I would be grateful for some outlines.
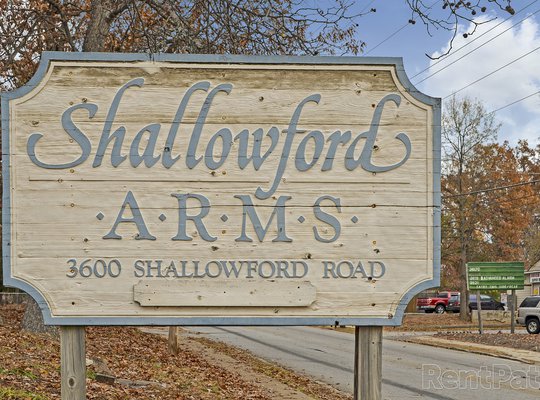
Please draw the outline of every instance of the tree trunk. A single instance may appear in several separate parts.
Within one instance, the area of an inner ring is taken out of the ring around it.
[[[91,0],[89,24],[83,44],[83,52],[101,52],[105,50],[106,39],[109,33],[111,25],[115,18],[127,8],[129,0],[116,1],[112,0]]]
[[[461,292],[460,299],[460,319],[464,321],[470,321],[470,316],[468,306],[469,308],[469,298],[467,286],[466,271],[466,258],[464,258],[462,253],[462,258],[460,261],[460,294]]]
[[[468,319],[468,306],[467,279],[466,274],[467,252],[467,247],[465,233],[465,220],[463,206],[463,202],[461,198],[459,202],[460,212],[460,263],[459,267],[460,283],[460,319],[464,320],[464,321]]]
[[[459,275],[460,277],[460,319],[464,321],[469,321],[470,317],[468,308],[469,298],[467,287],[467,273],[466,266],[468,259],[468,248],[466,228],[465,203],[465,199],[463,196],[458,199],[459,225],[460,255]],[[458,192],[461,196],[463,193],[463,183],[462,179],[463,167],[463,161],[460,159],[460,165],[458,169]]]
[[[44,322],[42,312],[37,303],[34,299],[28,296],[26,303],[26,307],[24,315],[22,320],[21,325],[23,329],[35,333],[44,333],[49,334],[55,336],[59,336],[58,327],[51,325],[45,325]]]

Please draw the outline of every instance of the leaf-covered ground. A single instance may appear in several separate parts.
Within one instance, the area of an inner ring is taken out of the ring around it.
[[[208,342],[207,346],[183,336],[180,353],[176,356],[169,354],[166,340],[161,336],[129,327],[86,327],[87,359],[97,361],[87,369],[87,399],[164,399],[207,400],[222,399],[271,400],[297,398],[328,399],[331,389],[277,366],[268,364],[269,374],[281,375],[285,378],[263,376],[266,372],[261,370],[261,364],[249,365],[250,356],[246,353],[242,372],[222,359],[220,363],[213,362],[212,354],[216,356],[216,351],[227,352],[226,348],[220,349]],[[47,335],[32,334],[19,329],[24,307],[15,305],[0,306],[0,317],[4,320],[0,327],[0,400],[43,400],[60,398],[60,351],[58,339]],[[113,385],[96,381],[96,367],[103,363],[117,379]],[[131,381],[148,381],[153,383],[141,388],[135,388],[117,383],[119,379]],[[279,385],[286,386],[288,395],[278,392]],[[241,357],[240,350],[230,350],[236,358]],[[344,398],[348,396],[335,395],[335,399]]]
[[[457,329],[462,330],[472,330],[477,329],[478,324],[467,321],[464,321],[459,318],[459,314],[455,313],[446,313],[442,314],[428,313],[416,313],[412,314],[405,314],[401,326],[391,327],[385,327],[384,329],[386,333],[408,331],[437,331],[444,330],[444,331]],[[483,325],[487,328],[495,329],[494,328],[500,329],[507,326],[509,329],[509,324],[501,324],[487,323]],[[354,333],[354,327],[346,326],[348,327],[331,327],[334,329],[345,332]],[[518,330],[523,328],[517,327]]]
[[[493,346],[496,347],[507,347],[525,350],[540,352],[540,335],[502,333],[485,333],[481,335],[477,333],[465,332],[440,332],[435,335],[435,337],[444,339],[455,340]]]

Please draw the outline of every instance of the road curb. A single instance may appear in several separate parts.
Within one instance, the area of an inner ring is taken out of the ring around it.
[[[517,361],[533,365],[540,365],[540,354],[537,352],[525,350],[503,347],[494,348],[493,346],[483,345],[467,342],[445,339],[437,338],[430,336],[416,336],[414,337],[400,338],[399,340],[411,343],[426,345],[448,349],[469,352]]]

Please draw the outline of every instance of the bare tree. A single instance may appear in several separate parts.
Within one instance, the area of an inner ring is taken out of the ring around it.
[[[458,241],[459,253],[459,270],[461,291],[460,316],[463,320],[468,318],[468,295],[466,277],[466,264],[469,259],[470,245],[474,231],[477,197],[467,195],[475,185],[470,179],[474,174],[475,165],[473,161],[478,156],[477,151],[479,147],[496,139],[500,125],[495,122],[494,114],[487,113],[481,102],[467,98],[458,99],[454,96],[445,105],[442,121],[443,175],[444,179],[443,208],[443,213],[451,214],[453,218],[449,219],[447,214],[448,225]]]
[[[496,17],[479,19],[479,16],[483,15],[495,8],[503,11],[509,15],[514,15],[515,11],[511,4],[512,0],[493,0],[483,1],[479,0],[467,1],[462,0],[454,1],[445,1],[406,0],[412,12],[413,18],[418,18],[424,23],[429,35],[431,28],[448,30],[452,32],[452,36],[450,41],[450,45],[446,52],[436,57],[432,57],[426,53],[428,58],[437,59],[443,57],[451,52],[453,42],[457,35],[460,22],[470,24],[470,30],[462,34],[466,38],[474,34],[479,26],[489,22]],[[440,7],[444,12],[441,16]]]
[[[30,0],[0,0],[0,85],[9,90],[24,83],[32,76],[43,50],[172,53],[263,54],[303,55],[361,53],[365,43],[360,40],[362,16],[376,12],[375,8],[366,8],[354,13],[354,0],[331,0],[319,6],[317,2],[300,0]],[[427,28],[446,29],[455,37],[460,22],[472,23],[474,27],[486,22],[478,15],[497,8],[513,15],[511,0],[489,0],[459,1],[405,0],[411,9],[410,21],[421,20]]]
[[[305,6],[302,1],[286,0],[79,0],[68,1],[46,0],[0,0],[0,84],[7,89],[19,86],[30,78],[42,51],[50,50],[71,51],[145,52],[150,53],[262,54],[267,55],[359,53],[365,44],[356,38],[357,20],[362,14],[353,14],[350,9],[353,1],[337,0],[327,3],[324,8]]]

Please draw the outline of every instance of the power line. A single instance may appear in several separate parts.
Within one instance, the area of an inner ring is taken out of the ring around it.
[[[530,194],[517,197],[516,198],[512,198],[500,196],[494,199],[490,199],[490,202],[498,203],[509,203],[517,201],[526,199],[535,198],[538,200],[539,196],[538,193],[532,193],[534,194]],[[530,202],[519,205],[515,205],[515,206],[520,208],[529,205],[530,207],[531,203]],[[511,209],[515,207],[513,207],[506,207],[506,209]]]
[[[539,0],[535,0],[526,6],[519,10],[514,14],[507,18],[502,21],[485,32],[473,38],[473,39],[462,46],[456,49],[451,53],[438,60],[432,64],[410,78],[413,79],[425,72],[436,65],[446,60],[460,51],[473,43],[477,40],[484,36],[501,25],[512,18],[513,18],[532,5]],[[523,22],[525,20],[529,18],[540,10],[528,16],[511,27],[485,43],[488,43],[504,33],[508,30]],[[480,46],[471,51],[472,52],[481,47]],[[419,83],[423,81],[419,81]]]
[[[501,110],[511,106],[527,99],[534,96],[535,95],[540,94],[540,90],[524,97],[514,101],[510,103],[496,109],[488,113],[489,114],[493,114]]]
[[[501,206],[501,203],[506,203],[515,202],[520,200],[527,199],[535,197],[538,199],[538,194],[530,194],[532,195],[521,196],[517,198],[511,199],[504,199],[500,198],[494,199],[490,199],[490,204],[491,202],[500,207],[504,207],[504,210],[527,209],[533,206],[537,206],[537,201],[532,201],[534,202],[529,201],[522,204],[513,204],[511,207],[507,206]]]
[[[365,6],[363,6],[365,7],[361,9],[360,14],[361,14],[371,6],[375,1],[376,0],[372,0]]]
[[[490,188],[474,191],[463,193],[452,195],[448,195],[442,197],[451,198],[460,197],[478,194],[485,193],[511,188],[529,185],[538,183],[540,180],[531,180],[533,181],[519,183],[503,186]]]
[[[491,42],[521,23],[539,13],[540,9],[534,12],[516,23],[502,32],[468,52],[463,55],[457,59],[451,62],[424,78],[414,83],[416,85],[417,85],[434,76],[461,60],[482,47]],[[428,67],[428,69],[432,67]],[[444,60],[439,60],[442,61]]]
[[[459,89],[444,97],[444,99],[448,98],[473,85],[494,74],[520,60],[540,49],[540,46],[519,57],[502,66],[491,72],[474,81],[463,87]]]
[[[391,34],[386,38],[379,43],[363,55],[367,55],[386,42],[392,38],[408,26],[413,25],[417,22],[413,19],[409,19],[408,22]],[[434,5],[440,1],[441,0],[436,0],[427,8],[431,9]],[[371,2],[363,9],[365,10],[372,2]]]
[[[412,23],[413,20],[409,20],[407,23],[394,32],[367,52],[366,51],[365,55],[371,54],[370,53],[389,40],[400,32]]]

